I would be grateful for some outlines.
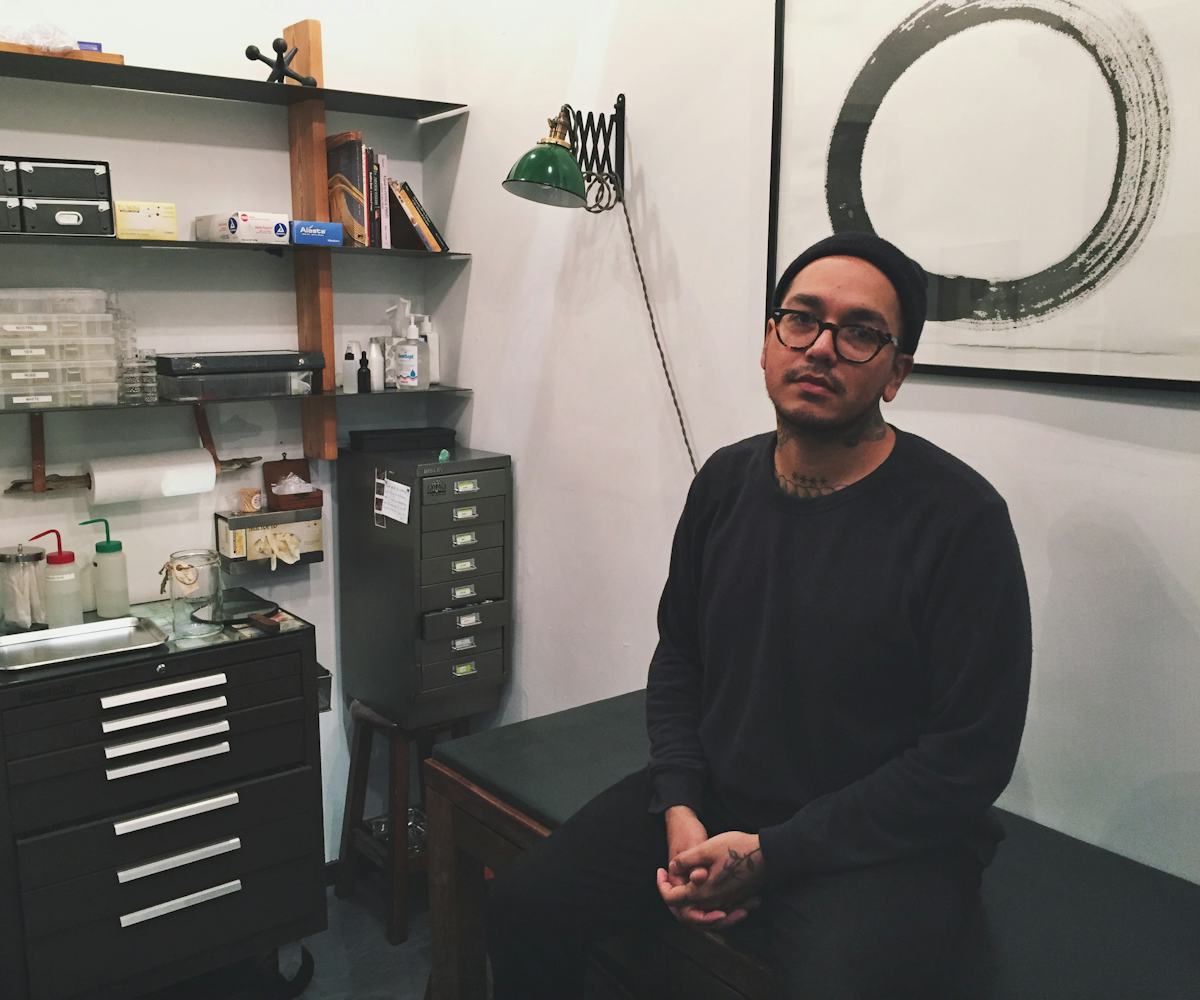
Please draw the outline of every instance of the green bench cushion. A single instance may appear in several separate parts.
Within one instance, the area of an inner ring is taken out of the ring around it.
[[[1008,836],[984,877],[983,906],[964,952],[960,997],[976,1000],[1195,1000],[1200,997],[1200,886],[1080,841],[1013,814],[1000,811]],[[644,766],[648,758],[642,690],[435,745],[434,757],[548,826],[557,826],[595,795],[618,779]]]

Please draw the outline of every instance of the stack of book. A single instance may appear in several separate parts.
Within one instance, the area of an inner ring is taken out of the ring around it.
[[[361,132],[351,131],[328,137],[326,141],[329,182],[330,219],[343,225],[344,245],[446,253],[449,247],[407,182],[389,177],[387,156],[364,144]]]

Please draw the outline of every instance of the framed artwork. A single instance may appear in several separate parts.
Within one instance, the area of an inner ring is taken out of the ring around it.
[[[832,231],[876,231],[920,262],[929,275],[929,308],[915,370],[1033,380],[1200,390],[1200,116],[1187,108],[1200,87],[1200,5],[1187,0],[776,0],[776,57],[768,289],[799,250]]]

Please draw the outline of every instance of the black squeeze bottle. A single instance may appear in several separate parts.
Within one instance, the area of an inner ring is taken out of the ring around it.
[[[367,393],[371,392],[371,374],[367,355],[364,350],[361,354],[359,366],[357,373],[357,385],[359,393]]]

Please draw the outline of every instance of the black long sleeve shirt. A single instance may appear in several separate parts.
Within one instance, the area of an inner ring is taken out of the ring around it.
[[[785,495],[777,486],[773,462],[775,433],[753,437],[716,452],[695,478],[677,529],[658,617],[660,638],[649,669],[647,708],[655,812],[683,803],[703,815],[706,795],[746,830],[759,832],[766,869],[773,879],[871,865],[960,841],[995,849],[988,810],[1011,778],[1027,709],[1031,656],[1030,604],[1020,555],[1005,503],[989,483],[962,462],[920,437],[897,430],[894,451],[873,473],[834,494],[806,500]]]

